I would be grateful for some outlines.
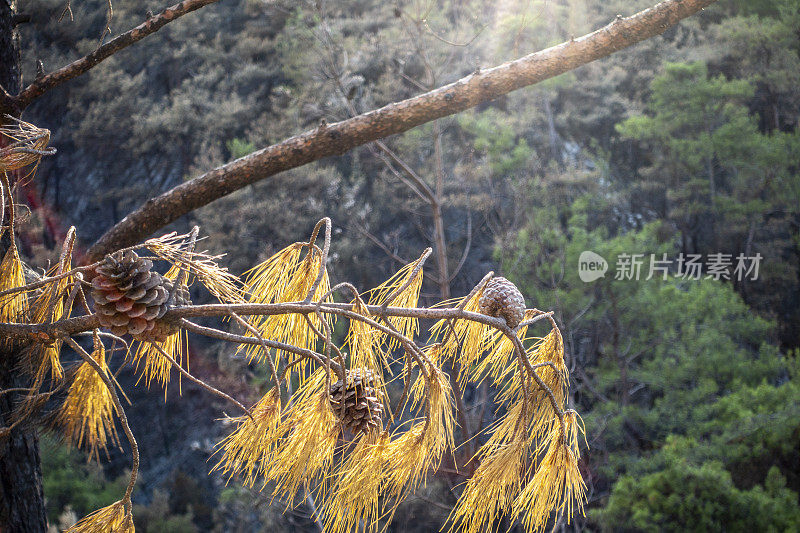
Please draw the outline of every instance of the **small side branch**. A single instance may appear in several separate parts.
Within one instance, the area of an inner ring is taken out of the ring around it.
[[[179,364],[156,343],[152,343],[152,346],[156,348],[159,353],[164,357],[185,377],[207,391],[234,404],[248,415],[252,419],[252,412],[240,402],[227,394],[217,389],[205,382],[194,376],[187,371]]]
[[[80,76],[110,56],[156,32],[168,23],[218,0],[184,0],[147,19],[145,22],[105,43],[89,54],[59,69],[36,80],[23,90],[17,97],[13,97],[4,92],[0,96],[0,107],[5,103],[13,103],[13,108],[23,110],[36,99],[48,91],[67,81]]]

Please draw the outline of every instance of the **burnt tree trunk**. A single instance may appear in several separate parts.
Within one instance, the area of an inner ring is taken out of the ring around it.
[[[47,525],[46,520],[38,439],[35,427],[23,423],[6,436],[0,438],[0,533],[45,533]],[[11,94],[19,93],[21,86],[19,38],[15,28],[16,0],[0,0],[0,85]],[[0,339],[0,390],[30,386],[28,378],[16,370],[20,351],[9,347],[5,339]],[[21,397],[17,392],[0,395],[0,427],[10,426],[12,409]],[[0,259],[4,256],[11,241],[7,231],[0,242]]]

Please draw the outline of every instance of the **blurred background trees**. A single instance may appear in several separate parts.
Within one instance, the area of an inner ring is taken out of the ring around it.
[[[332,217],[338,245],[328,268],[362,288],[375,285],[440,237],[445,268],[430,266],[423,292],[429,304],[444,294],[463,295],[491,268],[517,283],[530,306],[556,310],[572,365],[573,403],[586,420],[589,449],[581,459],[590,492],[589,514],[578,526],[596,530],[787,530],[800,521],[800,397],[797,356],[800,345],[800,47],[800,3],[795,0],[762,1],[724,0],[658,37],[549,81],[385,141],[395,160],[374,144],[288,172],[224,198],[182,220],[176,230],[198,222],[208,234],[207,248],[228,251],[227,264],[236,274],[307,233],[320,216]],[[45,160],[27,192],[34,222],[22,242],[25,254],[40,266],[62,230],[75,223],[87,244],[147,198],[203,171],[324,121],[333,122],[456,79],[480,68],[580,35],[652,2],[571,0],[274,2],[239,0],[220,3],[178,23],[37,100],[24,117],[51,129],[60,156]],[[314,531],[311,515],[281,514],[283,505],[206,475],[208,450],[223,429],[210,422],[208,400],[185,386],[184,400],[164,406],[158,394],[141,394],[130,424],[143,441],[143,483],[136,499],[154,515],[136,522],[144,531]],[[24,5],[33,22],[22,26],[24,76],[32,79],[38,58],[50,69],[93,49],[105,23],[105,2],[90,0],[73,3],[74,21],[58,20],[63,1],[42,0]],[[614,279],[613,260],[621,253],[762,255],[758,280]],[[78,515],[96,505],[127,465],[121,457],[103,470],[88,469],[62,447],[46,445],[45,490],[51,524],[70,508]],[[394,531],[428,531],[442,526],[464,477],[443,470],[392,526]],[[193,370],[229,388],[257,391],[265,373],[215,344],[193,344]],[[492,424],[495,414],[483,406],[497,391],[483,385],[467,392],[465,415],[472,430]],[[589,284],[578,279],[578,255],[592,249],[613,264],[604,278]],[[128,28],[159,2],[115,2],[113,28]],[[409,187],[406,166],[437,193],[442,224],[437,230],[434,209]]]

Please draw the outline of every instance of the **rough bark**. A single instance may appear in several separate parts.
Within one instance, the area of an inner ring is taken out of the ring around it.
[[[0,437],[0,533],[37,533],[46,531],[46,521],[38,440],[35,428],[21,425],[4,438]],[[0,84],[13,91],[20,87],[20,60],[18,35],[14,28],[15,23],[16,1],[1,0],[0,5]],[[14,369],[20,352],[3,345],[4,336],[0,335],[0,390],[29,386],[26,377]],[[0,427],[7,427],[10,423],[10,414],[19,398],[19,392],[0,395]],[[0,259],[4,256],[10,242],[7,233],[0,242]]]
[[[29,425],[21,425],[13,430],[9,436],[0,439],[0,530],[4,533],[37,533],[46,531],[46,520],[38,439],[35,428]],[[18,352],[10,353],[0,349],[0,389],[4,389],[31,386],[20,373],[14,371],[14,365]],[[20,393],[10,393],[0,396],[0,428],[10,425],[9,414],[19,397]]]
[[[334,124],[321,126],[226,164],[151,199],[112,228],[89,249],[88,259],[93,261],[116,249],[139,242],[155,231],[189,212],[248,185],[276,174],[326,157],[341,154],[357,146],[404,131],[439,118],[457,113],[508,93],[558,75],[664,32],[668,28],[714,2],[716,0],[668,0],[628,18],[619,17],[606,27],[589,34],[486,70],[478,71],[453,83],[420,95]]]

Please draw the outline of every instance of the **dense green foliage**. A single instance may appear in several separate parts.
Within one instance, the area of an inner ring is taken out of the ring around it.
[[[800,522],[800,379],[797,350],[800,342],[800,1],[724,0],[662,35],[555,79],[387,140],[391,148],[433,187],[439,174],[450,274],[469,242],[469,254],[450,284],[453,295],[464,294],[490,269],[517,282],[529,306],[554,310],[563,329],[574,382],[572,401],[585,420],[589,447],[582,464],[590,495],[588,516],[579,526],[610,531],[796,531]],[[469,1],[435,3],[406,1],[280,2],[240,0],[213,5],[168,27],[37,102],[25,118],[51,130],[60,155],[43,162],[37,184],[51,216],[76,225],[88,242],[149,196],[219,164],[309,128],[396,101],[485,67],[587,32],[655,0]],[[433,241],[431,211],[381,158],[366,147],[274,177],[201,209],[176,226],[198,223],[210,236],[205,247],[228,253],[227,265],[237,273],[306,234],[317,217],[332,216],[335,229],[331,274],[365,289],[386,278],[400,263],[389,254],[411,260]],[[176,482],[145,460],[138,524],[145,531],[313,531],[309,515],[281,514],[283,505],[214,478],[212,511],[201,498],[174,498]],[[63,1],[43,0],[29,6],[35,23],[23,28],[25,71],[32,75],[36,57],[51,69],[93,48],[104,22],[104,1],[74,2],[75,22],[56,22]],[[78,514],[108,502],[116,486],[60,448],[46,448],[45,492],[51,521],[69,504]],[[133,431],[162,445],[164,459],[194,462],[195,483],[206,485],[202,453],[187,459],[175,450],[203,447],[223,431],[210,421],[177,431],[170,423],[148,424],[145,419]],[[685,279],[673,262],[681,255],[721,253],[736,256],[762,256],[758,278]],[[438,505],[410,501],[394,524],[395,531],[428,531],[441,526],[454,499],[448,486],[464,479],[443,473],[423,496]],[[217,362],[235,384],[246,374],[255,389],[266,372],[249,367],[218,345],[196,345],[197,356]],[[115,2],[113,29],[125,29],[160,4]],[[606,276],[587,284],[578,277],[579,255],[588,249],[608,260]],[[621,254],[644,254],[639,280],[614,279]],[[428,305],[438,298],[437,268],[431,260],[425,290]],[[673,260],[668,275],[649,271],[651,256]],[[492,409],[471,409],[473,426],[491,424]],[[479,406],[483,391],[470,385],[465,400]],[[43,236],[29,235],[24,247],[30,256]],[[170,399],[170,406],[201,399]]]
[[[46,435],[40,442],[42,455],[42,467],[44,475],[44,489],[46,496],[47,515],[49,520],[56,523],[61,513],[67,505],[77,514],[82,516],[94,510],[110,504],[119,499],[119,494],[125,490],[127,480],[124,475],[112,481],[107,480],[99,466],[87,462],[81,454],[64,446]]]
[[[770,469],[764,487],[759,487],[749,490],[740,490],[735,487],[729,472],[713,461],[697,466],[678,460],[669,464],[664,470],[640,478],[624,477],[618,481],[607,508],[601,514],[609,531],[691,531],[695,532],[714,531],[744,532],[751,531],[796,531],[800,518],[800,510],[797,505],[797,494],[785,488],[785,481],[776,468]]]

